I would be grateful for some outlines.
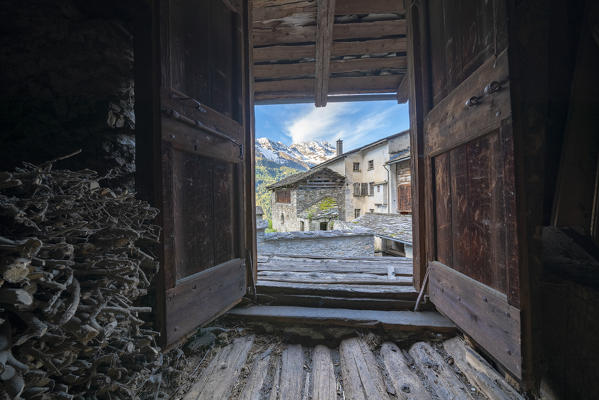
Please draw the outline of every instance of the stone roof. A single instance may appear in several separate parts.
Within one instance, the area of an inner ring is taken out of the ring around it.
[[[323,172],[329,175],[334,179],[345,180],[344,176],[328,168],[320,168],[316,169],[311,169],[307,171],[302,172],[290,175],[273,184],[266,186],[267,189],[271,190],[284,187],[293,186],[304,180],[305,180],[312,176]]]
[[[310,209],[305,210],[299,214],[300,218],[317,220],[320,219],[333,219],[339,217],[339,208],[336,206],[326,210],[317,210],[317,212],[310,216]]]
[[[400,242],[408,244],[412,244],[412,215],[393,214],[373,213],[367,213],[350,222],[338,221],[335,223],[335,227],[341,229],[370,229],[374,231],[376,236],[386,239]]]
[[[311,239],[326,238],[341,237],[364,236],[373,236],[375,233],[371,230],[364,228],[358,228],[354,227],[350,230],[343,230],[311,231],[276,232],[266,233],[264,237],[264,241],[269,241],[289,239],[295,239],[299,240],[304,239]]]

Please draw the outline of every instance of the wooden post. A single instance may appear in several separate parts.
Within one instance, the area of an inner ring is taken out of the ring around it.
[[[315,74],[315,103],[316,107],[324,107],[327,103],[328,88],[329,72],[334,20],[335,8],[335,0],[317,0],[317,26]]]

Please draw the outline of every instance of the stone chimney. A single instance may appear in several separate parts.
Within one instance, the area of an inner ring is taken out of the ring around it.
[[[342,139],[338,139],[336,142],[336,155],[339,156],[343,154],[343,141]]]

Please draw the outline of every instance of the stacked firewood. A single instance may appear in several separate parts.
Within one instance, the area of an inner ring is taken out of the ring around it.
[[[159,268],[156,253],[160,227],[152,224],[158,211],[126,191],[115,191],[100,185],[105,178],[90,170],[77,171],[55,170],[52,162],[39,166],[27,164],[13,172],[0,172],[0,398],[51,399],[113,399],[136,398],[136,394],[161,367],[162,357],[156,344],[157,334],[143,318],[149,319],[151,309],[140,302],[148,292],[152,278]]]

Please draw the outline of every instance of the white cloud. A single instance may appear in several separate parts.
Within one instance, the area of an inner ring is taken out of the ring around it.
[[[305,142],[317,139],[322,139],[330,141],[341,135],[343,131],[342,127],[345,123],[345,115],[350,107],[349,104],[339,103],[334,103],[322,108],[314,108],[307,113],[289,122],[286,127],[287,135],[291,138],[293,143]]]
[[[378,139],[400,131],[393,113],[398,113],[399,109],[396,104],[384,105],[375,108],[369,105],[366,112],[361,103],[329,103],[326,107],[322,108],[313,107],[306,112],[289,121],[285,126],[285,134],[291,138],[293,143],[305,142],[313,140],[325,140],[331,143],[340,138],[344,140],[344,144],[346,151],[374,141]]]

